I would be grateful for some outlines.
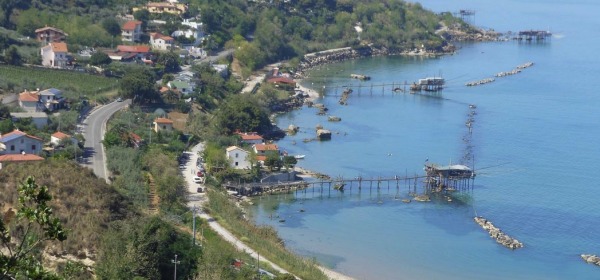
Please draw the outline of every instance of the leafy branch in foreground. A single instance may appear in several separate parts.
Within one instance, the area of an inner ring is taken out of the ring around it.
[[[0,220],[0,279],[58,279],[58,277],[49,272],[45,271],[35,254],[35,250],[46,241],[63,241],[67,239],[66,232],[58,218],[54,216],[52,210],[47,204],[52,198],[46,186],[38,186],[30,175],[18,188],[18,208],[16,213],[10,208]]]

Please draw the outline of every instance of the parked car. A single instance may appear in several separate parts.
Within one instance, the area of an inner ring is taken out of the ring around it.
[[[204,173],[202,171],[198,171],[196,175],[198,176],[196,177],[204,177]]]
[[[117,102],[121,102],[124,100],[120,97],[116,99]]]
[[[204,182],[204,179],[201,177],[195,176],[193,179],[194,183],[195,183],[199,184]]]

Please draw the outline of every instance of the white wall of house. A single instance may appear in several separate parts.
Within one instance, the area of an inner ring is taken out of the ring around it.
[[[233,146],[233,147],[228,148],[226,151],[226,157],[229,161],[230,162],[230,166],[235,169],[249,169],[251,168],[251,164],[249,158],[249,153],[246,151],[238,147]]]
[[[158,38],[151,40],[152,49],[159,50],[170,50],[173,46],[173,41],[171,40],[166,40],[162,38]]]
[[[38,102],[28,101],[23,101],[19,100],[19,106],[23,109],[28,112],[36,112],[38,108]]]
[[[43,66],[50,67],[55,67],[59,68],[66,67],[68,61],[67,54],[66,52],[54,52],[50,46],[46,46],[46,47],[41,48],[42,64]]]

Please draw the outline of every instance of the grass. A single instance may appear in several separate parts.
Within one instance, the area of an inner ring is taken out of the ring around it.
[[[114,95],[114,91],[118,88],[119,83],[119,79],[66,70],[49,69],[36,67],[26,67],[18,66],[0,65],[0,88],[5,91],[20,92],[24,91],[25,89],[30,90],[52,88],[62,89],[66,97],[77,97],[81,95],[86,96],[89,98],[94,97],[101,96],[107,93]]]

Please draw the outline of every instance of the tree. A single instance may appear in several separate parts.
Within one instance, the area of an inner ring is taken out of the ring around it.
[[[231,97],[228,101],[220,107],[216,115],[218,125],[222,128],[222,133],[229,134],[236,130],[245,131],[255,131],[262,134],[270,132],[272,125],[269,119],[268,114],[265,109],[261,108],[257,103],[255,99],[247,95],[236,95]]]
[[[147,24],[147,23],[150,19],[150,12],[146,9],[141,9],[139,10],[138,10],[133,13],[134,19],[138,20],[142,22],[142,30],[146,30]]]
[[[119,23],[117,22],[115,18],[111,17],[109,17],[102,21],[102,26],[109,34],[113,36],[117,36],[121,34],[121,27]]]
[[[107,65],[111,63],[113,61],[112,60],[107,54],[103,52],[98,51],[93,54],[92,55],[90,59],[90,64],[97,66],[103,65]]]
[[[136,69],[126,73],[120,83],[120,92],[121,96],[128,98],[132,98],[134,103],[142,104],[143,103],[151,102],[161,99],[155,86],[154,79],[154,75],[147,70],[143,69]]]
[[[270,169],[268,170],[273,171],[275,169],[280,170],[283,165],[283,163],[278,153],[277,152],[273,152],[268,154],[266,159],[265,161],[265,165]]]
[[[297,159],[293,156],[284,156],[283,159],[283,165],[288,169],[293,167],[293,166],[297,164]]]
[[[4,218],[0,220],[0,239],[1,243],[0,258],[0,279],[53,279],[58,279],[53,274],[45,270],[34,253],[45,241],[63,241],[67,239],[67,234],[58,218],[54,217],[52,210],[47,204],[52,198],[46,186],[38,186],[34,178],[30,176],[18,188],[18,208],[16,214],[11,208],[4,214]]]
[[[157,63],[158,64],[162,66],[165,72],[170,73],[176,72],[180,70],[180,64],[178,55],[173,52],[163,52],[158,54]]]
[[[0,25],[9,28],[11,24],[10,20],[14,10],[16,9],[25,10],[30,6],[31,2],[30,0],[0,0]]]
[[[4,61],[8,64],[10,65],[14,65],[18,66],[22,64],[22,58],[16,46],[12,45],[5,51]]]

